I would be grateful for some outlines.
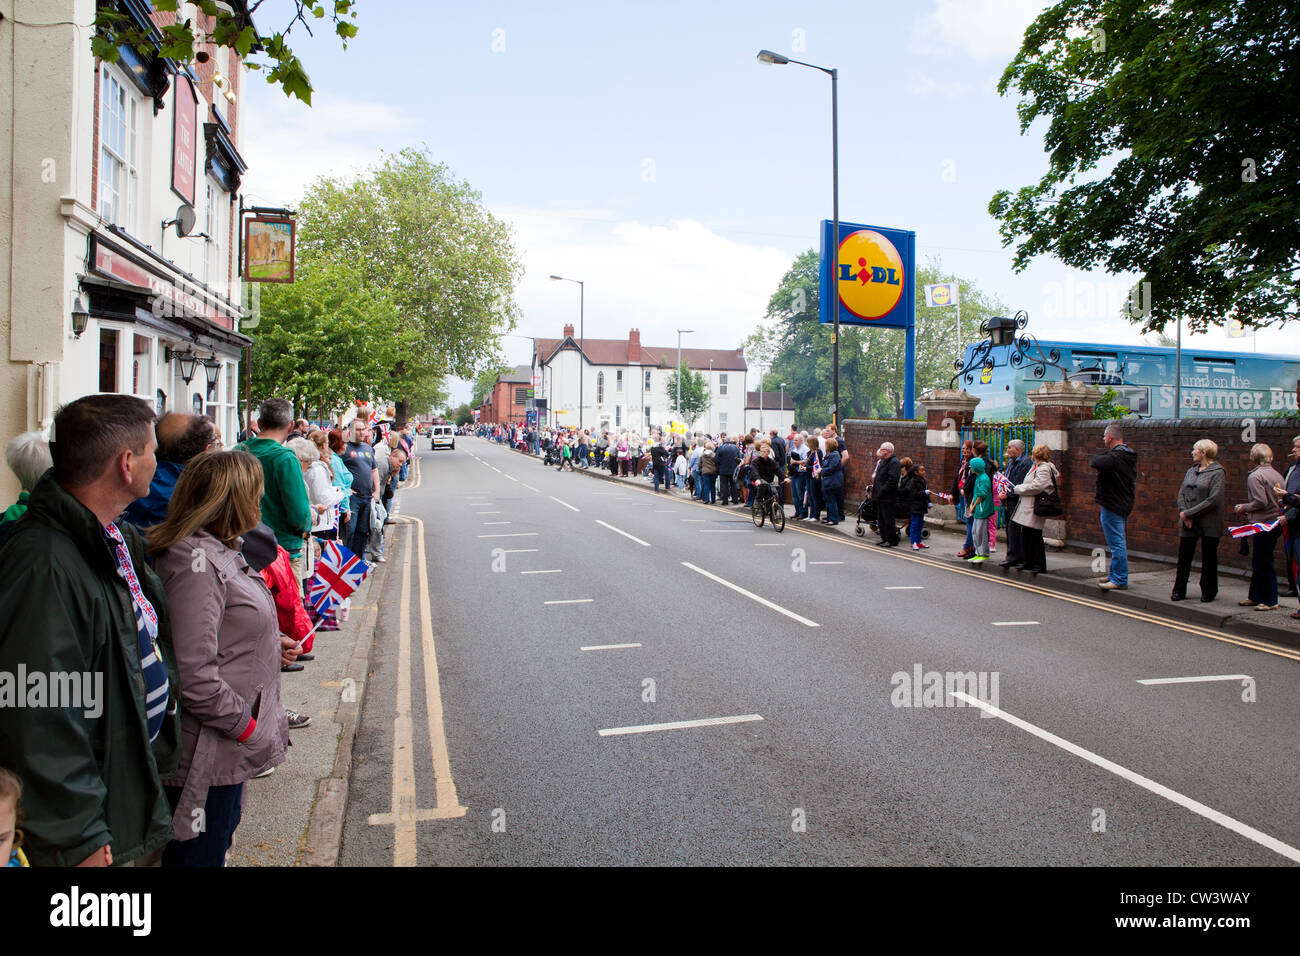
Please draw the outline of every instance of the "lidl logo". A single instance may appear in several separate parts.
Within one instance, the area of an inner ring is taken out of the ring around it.
[[[980,384],[988,384],[991,382],[993,371],[993,365],[987,365],[982,368],[980,379]]]
[[[947,306],[950,302],[950,293],[947,285],[937,285],[932,292],[932,300],[936,306]]]
[[[839,298],[844,307],[861,319],[875,319],[887,315],[899,303],[905,279],[903,260],[895,246],[880,233],[867,228],[850,234],[841,241],[839,251]]]

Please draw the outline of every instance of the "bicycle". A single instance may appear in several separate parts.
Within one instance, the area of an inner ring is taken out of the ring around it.
[[[779,533],[784,530],[786,519],[783,505],[779,497],[767,482],[762,480],[755,482],[753,500],[751,508],[753,522],[756,527],[762,528],[766,519],[770,518],[773,529]]]

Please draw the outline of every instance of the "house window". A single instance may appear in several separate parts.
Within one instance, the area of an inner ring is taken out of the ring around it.
[[[597,405],[603,404],[604,398],[604,373],[602,371],[597,373],[596,384],[596,399]]]
[[[615,411],[615,427],[621,427],[622,423],[622,405],[617,405]]]
[[[133,338],[132,393],[147,400],[153,393],[154,364],[153,359],[153,338],[136,334]]]
[[[645,407],[644,412],[644,425],[646,429],[649,429],[651,420],[651,411],[649,407]]]
[[[728,421],[728,416],[726,412],[719,412],[719,431],[724,433],[727,429]]]
[[[118,391],[118,351],[119,331],[114,329],[100,329],[99,381],[99,392],[104,393],[114,393]]]
[[[616,393],[623,393],[623,371],[619,369],[616,373]]]
[[[206,206],[207,226],[206,231],[209,237],[207,244],[207,260],[206,267],[208,284],[228,295],[225,265],[222,249],[222,240],[226,234],[224,208],[228,203],[227,194],[213,180],[208,179],[206,185]]]
[[[727,373],[720,373],[718,377],[718,395],[728,395],[728,377]]]
[[[644,389],[648,392],[652,390],[651,381],[651,371],[647,369],[644,373]]]
[[[137,210],[139,134],[139,101],[108,65],[103,65],[101,97],[101,140],[99,213],[102,218],[129,231],[134,231]]]
[[[514,401],[516,405],[524,405],[527,401],[527,387],[516,387],[514,391]]]

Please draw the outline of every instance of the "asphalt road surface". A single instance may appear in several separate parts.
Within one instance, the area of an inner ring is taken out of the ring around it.
[[[1293,697],[1300,652],[1243,646],[1242,639],[992,577],[950,558],[864,545],[789,523],[784,533],[754,528],[747,511],[700,504],[555,470],[484,440],[460,437],[454,451],[422,451],[422,482],[402,494],[352,772],[342,865],[561,864],[1284,865],[1300,862],[1300,801],[1295,784],[1300,721]]]

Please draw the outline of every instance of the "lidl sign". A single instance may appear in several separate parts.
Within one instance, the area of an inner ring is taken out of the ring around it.
[[[825,325],[834,321],[834,308],[839,308],[839,320],[842,324],[911,329],[915,326],[915,232],[844,222],[839,223],[839,247],[837,256],[831,254],[833,241],[831,220],[824,220],[822,224],[820,300],[822,304],[819,321]]]

